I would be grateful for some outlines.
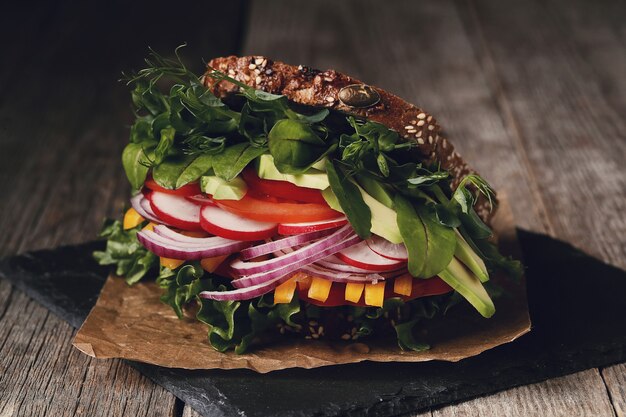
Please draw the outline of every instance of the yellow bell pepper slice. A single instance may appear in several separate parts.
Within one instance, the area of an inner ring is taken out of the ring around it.
[[[346,284],[345,293],[345,300],[355,303],[358,303],[364,290],[365,284],[361,283],[353,283],[351,282]]]
[[[228,256],[229,255],[221,255],[223,256],[218,256],[209,258],[201,259],[200,263],[203,269],[208,272],[213,273],[219,266]]]
[[[297,282],[296,278],[292,278],[276,287],[274,293],[274,301],[276,304],[281,303],[289,303],[292,301],[296,287]]]
[[[409,274],[406,274],[399,277],[395,278],[394,285],[394,293],[401,295],[410,296],[412,292],[413,277]]]
[[[297,281],[299,290],[304,291],[308,291],[311,285],[312,277],[309,275],[303,272],[298,272],[291,277]]]
[[[142,230],[146,230],[153,231],[155,226],[157,225],[156,223],[152,222],[149,223],[149,224],[145,226]]]
[[[134,228],[146,220],[133,208],[129,208],[126,212],[123,219],[123,229],[128,230]]]
[[[326,301],[329,295],[332,283],[331,281],[321,278],[317,277],[313,277],[311,283],[308,293],[308,297],[312,299],[322,302]]]
[[[371,306],[383,307],[385,288],[385,281],[382,281],[375,284],[365,284],[365,304]]]
[[[180,260],[171,258],[161,257],[160,258],[160,265],[171,270],[173,270],[177,268],[185,262],[185,260]]]

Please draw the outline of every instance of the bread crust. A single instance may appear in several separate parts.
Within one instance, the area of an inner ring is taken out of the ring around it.
[[[353,85],[367,85],[359,80],[333,70],[321,71],[304,66],[293,66],[261,56],[229,56],[212,59],[208,64],[207,72],[216,69],[249,86],[271,93],[285,95],[289,100],[302,105],[327,108],[381,123],[400,134],[405,140],[412,141],[423,158],[429,163],[437,163],[452,175],[452,188],[456,188],[460,180],[468,174],[475,173],[454,149],[453,145],[442,135],[441,128],[434,117],[425,111],[378,87],[370,86],[378,94],[379,99],[375,104],[363,108],[348,105],[340,99],[340,92],[346,87]],[[240,88],[227,81],[218,81],[205,75],[204,83],[217,96],[222,98],[237,92]],[[495,212],[495,208],[491,211],[487,200],[480,197],[475,206],[475,210],[483,220],[489,221]]]

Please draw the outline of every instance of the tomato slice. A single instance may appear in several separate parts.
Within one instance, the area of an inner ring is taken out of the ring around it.
[[[248,193],[240,200],[214,200],[218,207],[230,212],[249,219],[266,222],[279,223],[294,223],[313,222],[325,220],[335,219],[342,216],[342,214],[325,205],[313,203],[293,203],[275,202],[253,196]]]
[[[410,296],[399,295],[393,292],[393,279],[386,280],[385,299],[393,297],[399,297],[406,301],[421,297],[444,294],[453,290],[451,287],[438,277],[434,277],[427,279],[415,279],[413,282],[412,291]],[[333,282],[328,298],[324,303],[317,300],[310,299],[307,294],[309,290],[298,285],[298,294],[300,299],[312,304],[323,307],[333,307],[343,305],[349,305],[366,307],[363,294],[358,303],[355,303],[345,300],[345,284]]]
[[[249,188],[261,194],[293,200],[301,202],[312,203],[327,205],[327,204],[319,190],[301,187],[286,181],[261,179],[256,173],[253,168],[247,167],[242,174],[244,179]]]
[[[172,190],[162,187],[156,183],[152,177],[148,177],[144,184],[148,189],[165,193],[170,194],[182,196],[193,196],[201,193],[200,187],[198,183],[193,183],[187,184],[177,189]]]

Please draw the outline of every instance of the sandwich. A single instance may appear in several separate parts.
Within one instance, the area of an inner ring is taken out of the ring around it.
[[[101,234],[107,241],[106,250],[93,253],[99,264],[115,266],[115,273],[132,285],[142,280],[154,280],[163,291],[161,300],[172,307],[179,318],[192,317],[208,325],[208,340],[215,350],[242,353],[258,345],[302,338],[312,341],[322,339],[348,343],[374,338],[396,340],[400,349],[419,351],[430,348],[419,335],[422,322],[443,315],[456,304],[468,303],[474,308],[465,312],[490,318],[495,312],[494,297],[502,290],[489,279],[499,270],[513,278],[521,276],[521,263],[499,253],[490,224],[497,207],[496,194],[487,182],[471,169],[445,137],[432,115],[392,94],[334,70],[320,71],[304,66],[293,66],[261,56],[231,56],[212,59],[201,77],[188,70],[176,51],[176,59],[166,59],[153,52],[146,60],[147,68],[127,76],[136,116],[121,160],[134,194],[122,220],[107,220]]]

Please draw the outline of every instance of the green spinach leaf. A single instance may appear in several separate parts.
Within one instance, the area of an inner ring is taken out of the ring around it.
[[[456,248],[456,241],[454,229],[441,224],[437,219],[433,204],[424,204],[414,207],[412,203],[398,194],[394,200],[397,214],[397,223],[409,254],[408,269],[412,276],[423,278],[430,278],[445,269],[452,259]]]
[[[327,174],[329,179],[330,186],[338,201],[348,220],[359,237],[365,239],[371,236],[371,213],[370,209],[364,201],[359,189],[350,179],[345,176],[341,168],[336,166],[336,162],[330,160],[326,165]]]
[[[213,155],[209,154],[200,154],[187,165],[183,170],[178,177],[176,181],[175,187],[179,188],[189,183],[193,182],[197,180],[202,176],[206,174],[212,167]]]
[[[150,150],[154,148],[153,144],[149,142],[143,142],[139,143],[129,143],[122,152],[122,163],[127,177],[134,191],[141,188],[147,176],[151,162],[150,159],[146,153],[150,153]]]
[[[266,152],[268,148],[251,146],[249,143],[240,143],[227,147],[222,153],[214,155],[212,165],[214,171],[216,175],[227,181],[231,181],[253,160]]]
[[[279,171],[283,173],[299,173],[301,170],[309,167],[323,156],[327,150],[328,146],[307,123],[299,120],[284,119],[277,121],[268,134],[268,142],[269,150],[274,159],[274,162]]]
[[[153,168],[152,175],[156,183],[162,187],[169,189],[176,189],[178,180],[186,169],[196,158],[189,155],[174,155],[169,157],[158,165]]]

